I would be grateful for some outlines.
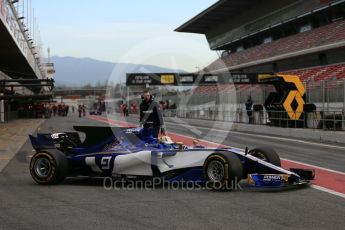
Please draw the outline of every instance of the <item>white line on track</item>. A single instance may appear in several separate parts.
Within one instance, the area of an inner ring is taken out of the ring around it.
[[[309,164],[302,162],[292,160],[284,158],[280,158],[283,160],[298,164],[299,164],[311,167],[319,169],[333,173],[339,174],[341,175],[345,175],[345,172],[338,171],[322,167]],[[201,141],[211,143],[209,144],[219,145],[221,144],[219,144],[211,141],[201,139]],[[190,138],[191,137],[181,134],[175,134],[186,138]],[[221,145],[222,146],[229,148],[231,148],[240,149],[234,147],[225,145]]]
[[[336,146],[323,144],[304,141],[286,138],[275,137],[267,136],[263,135],[249,134],[233,131],[229,131],[230,132],[234,133],[238,133],[243,135],[264,137],[272,139],[283,139],[283,140],[299,142],[307,144],[327,146],[327,147],[344,148],[345,150],[345,147]],[[344,175],[345,175],[345,173],[343,172],[338,171],[325,168],[305,163],[291,160],[282,158],[280,159],[288,161],[295,163],[311,167],[316,168],[330,172],[339,174]],[[342,198],[345,198],[345,194],[338,192],[316,185],[311,185],[312,188],[334,195],[338,196]],[[200,139],[200,141],[207,142],[211,144],[218,145],[220,145],[220,144],[211,141]],[[181,137],[188,138],[192,138],[190,137],[182,134],[174,133],[176,135],[183,136]],[[227,147],[230,148],[234,148],[230,146],[221,145],[221,146]],[[223,132],[229,132],[224,130],[223,130],[217,130]],[[134,123],[127,122],[125,123],[132,124]],[[202,127],[198,127],[204,129],[209,129]],[[117,122],[114,120],[113,120],[113,121]]]
[[[330,194],[338,196],[342,198],[345,198],[345,194],[331,190],[317,185],[311,185],[312,188],[328,193],[330,193]]]
[[[254,134],[250,134],[239,132],[234,131],[230,131],[228,132],[237,133],[243,135],[265,137],[273,139],[283,139],[285,140],[298,142],[311,144],[316,145],[320,145],[329,147],[340,148],[345,149],[345,147],[329,145],[325,144],[311,142],[298,140],[294,139],[284,138],[268,136],[264,135]],[[338,171],[322,167],[309,164],[302,162],[292,160],[283,158],[280,159],[282,159],[293,163],[305,165],[311,167],[316,168],[330,172],[339,174],[344,175],[345,175],[345,172]],[[202,139],[199,140],[206,142],[207,142],[211,144],[218,145],[220,145],[221,144],[210,141]],[[175,133],[174,134],[181,136],[185,138],[192,138],[189,136],[181,134]],[[239,149],[231,146],[221,145],[225,147]],[[227,132],[229,131],[222,130],[218,130],[217,131],[223,132]],[[198,128],[207,129],[207,128],[202,127],[198,127]],[[135,125],[134,123],[125,122],[127,123]]]
[[[283,160],[289,161],[290,162],[307,166],[319,169],[330,172],[342,175],[345,175],[345,172],[338,171],[322,167],[313,165],[306,163],[297,161],[284,158],[280,158]],[[220,146],[219,145],[221,144],[210,141],[202,139],[200,139],[201,141],[210,143],[211,144]],[[191,137],[186,135],[175,133],[173,134],[181,136],[187,138],[191,138]],[[237,132],[235,133],[238,133],[246,135],[259,136],[261,137],[263,135],[248,134]],[[234,147],[225,145],[220,145],[228,148],[232,148],[239,149]],[[288,140],[295,141],[300,141],[298,140],[290,139]],[[312,144],[317,144],[319,143],[315,143],[309,142]],[[222,132],[226,132],[227,131],[221,130]],[[133,123],[126,122],[126,123],[133,124]],[[267,136],[267,137],[274,138],[274,137]],[[333,147],[337,147],[339,146],[335,146]],[[202,128],[205,129],[207,128]],[[287,137],[286,139],[288,139]]]
[[[331,148],[340,149],[345,149],[345,146],[339,146],[328,144],[318,143],[307,141],[295,139],[288,138],[282,137],[275,137],[266,135],[258,134],[253,134],[235,131],[229,131],[220,129],[216,129],[216,131],[224,133],[231,133],[248,136],[257,137],[267,138],[268,139],[281,140],[293,142],[296,142],[306,144],[318,146]],[[199,129],[209,130],[213,128],[200,127],[199,125],[198,129]],[[172,122],[167,122],[165,123],[169,123],[173,124]]]
[[[325,168],[300,162],[287,159],[282,158],[280,159],[295,163],[303,165],[313,167],[311,168],[316,168],[321,169],[326,171],[343,175],[345,175],[345,173],[343,172],[338,171]],[[311,185],[311,187],[317,190],[324,192],[341,197],[341,198],[345,198],[345,194],[329,189],[319,186],[315,185]],[[211,144],[220,145],[214,142],[205,140],[200,140],[206,142],[207,142]],[[177,134],[178,135],[187,138],[191,138],[185,135]],[[226,147],[232,147],[230,146],[223,146]]]
[[[333,173],[334,173],[338,174],[343,175],[345,176],[345,172],[338,171],[322,167],[313,165],[306,163],[292,160],[283,158],[280,158],[283,160],[298,164],[304,165],[307,166],[314,168],[315,168],[326,171]]]

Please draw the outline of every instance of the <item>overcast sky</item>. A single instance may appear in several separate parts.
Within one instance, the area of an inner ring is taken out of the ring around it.
[[[44,50],[50,47],[51,55],[81,57],[87,57],[114,62],[126,62],[140,64],[149,64],[172,68],[183,69],[189,71],[195,71],[196,67],[202,67],[208,64],[217,57],[216,53],[210,50],[204,35],[174,32],[175,29],[194,16],[213,4],[217,0],[176,0],[172,1],[152,0],[104,0],[100,1],[92,0],[31,0],[40,29]]]

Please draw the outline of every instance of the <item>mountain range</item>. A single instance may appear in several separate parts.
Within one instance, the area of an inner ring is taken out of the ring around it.
[[[175,70],[152,65],[135,64],[127,63],[115,63],[88,58],[64,57],[54,56],[50,58],[50,62],[54,63],[56,73],[54,77],[56,86],[70,86],[74,87],[83,86],[88,84],[93,85],[102,85],[110,81],[115,83],[120,82],[124,82],[127,73],[132,72],[142,72],[155,73],[174,72],[178,71],[181,72],[181,70]]]

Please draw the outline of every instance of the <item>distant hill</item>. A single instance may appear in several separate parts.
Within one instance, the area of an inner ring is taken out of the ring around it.
[[[53,56],[50,61],[54,63],[56,72],[54,78],[57,86],[82,86],[88,84],[95,85],[99,84],[103,84],[109,80],[116,82],[124,81],[127,72],[169,72],[182,71],[180,70],[176,70],[159,67],[159,66],[124,63],[115,63],[87,58],[63,57]]]

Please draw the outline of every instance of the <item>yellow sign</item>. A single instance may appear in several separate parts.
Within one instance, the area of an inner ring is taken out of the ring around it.
[[[301,116],[303,112],[304,101],[299,92],[300,91],[295,90],[291,90],[293,91],[290,91],[283,105],[291,120],[298,120]],[[292,104],[294,100],[295,100],[297,104],[297,108],[292,108]]]
[[[168,75],[161,75],[161,83],[164,84],[174,84],[175,82],[175,80],[174,75],[170,74]]]
[[[259,74],[258,77],[259,80],[266,79],[274,77],[275,76],[273,76],[269,74]]]
[[[304,110],[304,106],[305,102],[303,98],[303,97],[305,93],[305,89],[303,85],[298,76],[290,75],[278,75],[276,76],[281,77],[283,78],[285,82],[289,82],[294,84],[297,90],[291,90],[285,100],[283,104],[283,106],[291,120],[299,120]],[[292,105],[295,101],[296,105],[294,109]]]

